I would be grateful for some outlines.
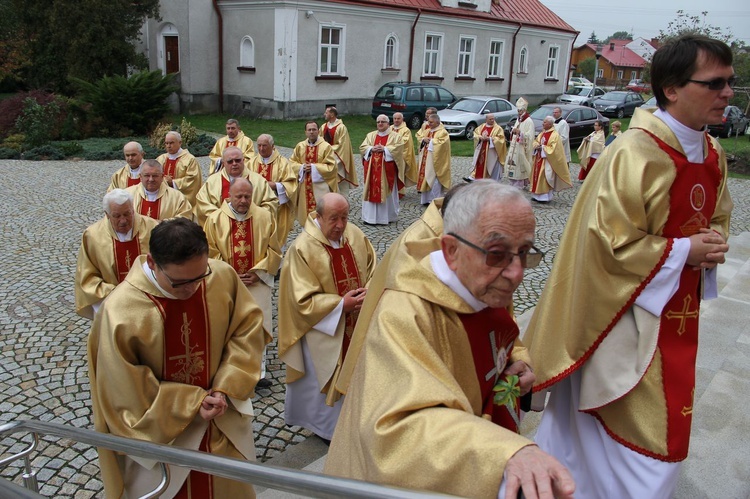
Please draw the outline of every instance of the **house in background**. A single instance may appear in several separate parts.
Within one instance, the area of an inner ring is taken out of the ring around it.
[[[641,37],[633,40],[624,40],[614,39],[604,44],[600,44],[601,55],[598,66],[597,85],[616,87],[614,88],[624,87],[630,80],[642,78],[644,68],[656,50],[655,40],[647,41]],[[597,44],[587,43],[573,50],[572,63],[575,67],[582,61],[595,57],[598,48]]]
[[[161,0],[161,21],[148,20],[144,28],[141,48],[149,59],[151,68],[177,74],[181,112],[217,112],[276,118],[319,116],[327,104],[335,104],[343,114],[369,114],[373,95],[383,83],[402,80],[439,83],[457,95],[495,95],[513,100],[522,95],[533,103],[563,93],[577,31],[537,0],[331,0],[325,1]]]

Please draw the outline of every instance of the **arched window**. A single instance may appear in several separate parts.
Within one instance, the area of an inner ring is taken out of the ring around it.
[[[241,42],[240,53],[240,67],[250,68],[255,67],[254,60],[254,44],[252,38],[249,36],[244,36]]]
[[[397,37],[393,32],[386,37],[385,43],[384,58],[383,69],[398,69],[398,51],[399,45]]]
[[[519,56],[518,73],[528,73],[528,50],[526,46],[525,46],[520,49]]]

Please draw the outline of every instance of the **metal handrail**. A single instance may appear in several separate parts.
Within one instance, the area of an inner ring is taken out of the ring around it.
[[[224,478],[251,483],[258,486],[304,495],[310,497],[333,497],[415,499],[444,498],[450,496],[429,492],[421,492],[383,486],[361,481],[330,476],[307,471],[295,470],[219,456],[172,446],[121,437],[80,428],[54,423],[31,420],[18,420],[0,425],[0,435],[11,434],[24,431],[56,436],[138,457],[155,460],[172,465],[177,465]]]

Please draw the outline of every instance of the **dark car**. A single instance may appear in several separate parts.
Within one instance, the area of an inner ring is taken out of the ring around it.
[[[577,147],[582,142],[584,138],[594,131],[594,123],[598,120],[602,121],[605,134],[609,134],[609,124],[610,120],[591,108],[583,106],[567,104],[545,104],[534,111],[530,115],[534,122],[536,134],[542,132],[542,122],[546,116],[552,116],[555,107],[560,107],[562,114],[562,118],[568,122],[570,130],[569,140],[571,148]],[[516,119],[512,119],[506,127],[506,138],[509,138],[511,128],[516,124]]]
[[[607,93],[593,102],[595,109],[605,116],[615,116],[619,118],[633,115],[635,108],[639,107],[645,102],[640,94],[628,91],[612,91]]]
[[[391,118],[395,112],[401,112],[404,116],[405,123],[412,129],[417,129],[421,127],[427,107],[434,107],[439,110],[444,109],[457,99],[449,90],[438,85],[421,83],[389,82],[380,87],[373,100],[371,115],[374,119],[382,113]]]
[[[708,125],[708,130],[712,135],[726,138],[738,134],[742,135],[747,133],[750,121],[750,117],[744,114],[741,109],[735,106],[727,106],[724,111],[723,117],[721,123]]]

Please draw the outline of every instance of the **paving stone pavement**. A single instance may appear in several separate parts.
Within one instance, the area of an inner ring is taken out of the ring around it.
[[[5,213],[0,228],[3,249],[0,269],[0,424],[17,419],[35,419],[91,428],[91,410],[86,358],[86,341],[90,322],[74,313],[73,282],[77,254],[83,230],[102,216],[101,201],[112,172],[124,165],[123,161],[92,162],[82,161],[35,162],[9,160],[0,163],[0,212]],[[38,472],[40,491],[44,496],[85,498],[102,496],[96,451],[91,446],[44,436],[31,462]],[[288,446],[304,441],[311,434],[298,427],[285,427],[283,416],[284,394],[284,373],[274,342],[269,347],[269,372],[275,384],[269,389],[259,389],[254,403],[257,458],[262,462],[277,456]],[[522,313],[534,305],[543,287],[570,209],[580,186],[576,181],[574,188],[558,194],[551,204],[534,206],[537,219],[537,246],[548,253],[542,265],[528,271],[515,299],[517,313]],[[361,189],[351,190],[352,209],[349,221],[363,228],[380,257],[397,235],[423,213],[418,194],[411,188],[402,200],[399,221],[388,226],[368,226],[360,223]],[[729,179],[729,188],[735,203],[730,233],[735,234],[750,230],[750,180]],[[0,459],[27,446],[28,436],[17,435],[0,438]],[[471,158],[453,158],[453,180],[459,182],[470,170]],[[21,462],[16,462],[0,471],[0,477],[21,483]],[[198,160],[206,173],[210,161],[205,157]],[[578,166],[572,165],[572,175],[577,176]],[[281,153],[289,157],[291,151],[283,148]],[[298,226],[290,237],[298,234]]]

